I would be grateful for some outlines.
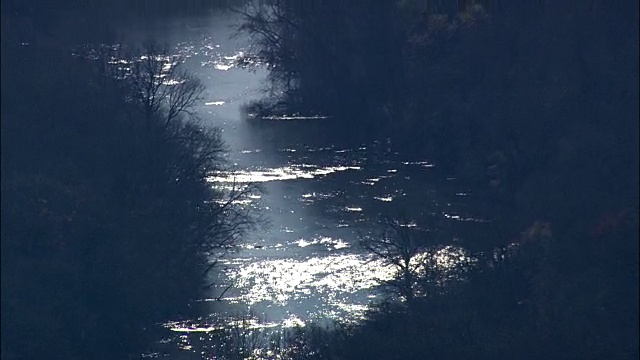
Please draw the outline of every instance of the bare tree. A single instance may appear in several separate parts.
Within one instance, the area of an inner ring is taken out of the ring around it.
[[[244,7],[231,9],[243,16],[244,22],[238,27],[238,32],[251,36],[253,46],[252,53],[262,62],[269,64],[271,70],[269,78],[276,87],[282,87],[286,91],[292,91],[292,82],[297,76],[297,71],[290,68],[293,63],[294,54],[287,49],[287,45],[291,40],[290,35],[299,30],[300,24],[294,21],[293,14],[286,12],[286,0],[269,0],[258,4],[248,3]]]
[[[381,282],[387,286],[411,304],[415,298],[416,294],[420,292],[419,288],[426,276],[435,269],[434,255],[439,246],[435,234],[431,231],[419,228],[414,222],[403,217],[399,219],[385,217],[380,222],[381,229],[379,233],[360,235],[360,245],[367,251],[373,254],[386,265],[394,268],[396,272],[395,276],[392,280]]]
[[[218,128],[202,126],[195,110],[205,88],[198,79],[182,67],[184,60],[181,56],[170,54],[166,48],[150,40],[141,47],[129,48],[121,45],[101,48],[93,57],[98,61],[101,72],[108,77],[117,79],[126,98],[140,113],[150,136],[158,145],[157,152],[149,154],[149,160],[164,164],[168,182],[187,184],[185,189],[205,189],[198,195],[203,200],[195,206],[188,228],[181,236],[198,252],[207,256],[203,268],[203,278],[207,275],[227,253],[235,249],[241,237],[261,222],[253,208],[240,205],[243,200],[260,189],[252,184],[239,184],[234,182],[228,186],[218,186],[208,182],[208,178],[225,173],[228,169],[225,157],[227,150]],[[192,186],[188,184],[199,184],[202,186]]]
[[[101,70],[109,77],[119,79],[129,101],[138,105],[149,127],[156,121],[164,131],[176,125],[176,120],[181,116],[192,119],[196,117],[195,108],[201,97],[204,87],[197,78],[181,67],[184,60],[183,56],[169,54],[168,50],[153,41],[148,41],[141,47],[128,48],[121,45],[101,49],[97,56],[101,59]]]
[[[238,34],[247,35],[251,40],[252,46],[249,57],[254,57],[261,63],[267,64],[269,71],[268,78],[271,83],[270,95],[275,101],[270,110],[274,109],[281,105],[291,105],[298,104],[301,100],[301,88],[300,84],[306,72],[317,67],[316,63],[320,57],[323,63],[330,63],[349,64],[350,60],[343,52],[336,48],[334,39],[318,31],[319,14],[323,11],[327,11],[322,2],[315,1],[307,3],[287,0],[267,0],[257,3],[250,2],[241,7],[231,9],[243,17],[243,21],[237,28]]]

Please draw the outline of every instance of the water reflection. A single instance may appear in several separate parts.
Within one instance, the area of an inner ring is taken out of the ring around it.
[[[262,182],[275,181],[298,179],[312,179],[315,177],[327,175],[336,172],[350,170],[360,170],[359,166],[344,166],[322,167],[306,164],[293,165],[277,168],[272,168],[249,171],[242,170],[231,172],[221,175],[209,177],[209,181],[214,182],[256,183]]]
[[[252,311],[261,315],[245,317],[242,324],[248,329],[270,328],[303,324],[310,319],[338,319],[359,318],[375,295],[372,291],[380,281],[390,280],[396,271],[357,247],[357,231],[371,228],[379,216],[398,208],[406,210],[418,219],[426,213],[435,214],[446,220],[475,221],[475,217],[456,211],[455,206],[438,200],[432,185],[434,164],[425,159],[401,159],[379,142],[367,143],[318,136],[328,127],[326,117],[295,114],[270,118],[258,124],[246,120],[241,108],[249,101],[259,99],[266,73],[258,67],[246,68],[250,61],[245,55],[248,44],[229,40],[233,18],[226,14],[201,21],[188,28],[171,25],[160,36],[174,45],[175,54],[185,60],[184,65],[202,81],[207,89],[199,113],[205,126],[219,126],[230,149],[229,158],[237,170],[209,177],[212,185],[222,188],[261,182],[266,193],[253,195],[242,204],[260,208],[270,222],[270,226],[248,235],[240,249],[223,261],[220,273],[212,275],[219,287],[211,289],[211,295],[197,303],[217,316],[168,323],[167,327],[179,334],[213,333],[238,324],[232,315]],[[450,248],[436,254],[437,265],[446,269],[469,259],[458,249]],[[176,340],[185,350],[192,346],[183,336]],[[459,197],[469,197],[468,193],[458,192]]]
[[[252,305],[260,302],[267,301],[284,306],[294,299],[325,294],[332,298],[337,298],[339,293],[354,293],[359,290],[368,289],[376,285],[375,277],[388,277],[390,272],[382,270],[379,265],[369,261],[361,256],[352,254],[344,255],[322,256],[311,257],[307,259],[286,259],[260,260],[233,271],[229,275],[241,288],[246,289],[242,295],[234,299]]]

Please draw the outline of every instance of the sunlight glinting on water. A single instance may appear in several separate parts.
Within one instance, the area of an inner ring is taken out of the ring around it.
[[[333,249],[337,250],[347,248],[351,246],[342,239],[334,239],[330,237],[324,236],[314,238],[310,241],[306,241],[305,239],[300,239],[295,242],[299,247],[306,247],[312,245],[328,245],[329,250]]]
[[[250,305],[262,302],[269,302],[283,306],[305,294],[331,295],[355,293],[356,291],[373,288],[378,284],[378,280],[390,280],[392,276],[392,270],[379,261],[373,260],[369,256],[352,254],[338,254],[320,257],[315,256],[300,260],[294,259],[267,259],[245,264],[240,268],[231,269],[228,277],[242,289],[247,291],[236,299]]]
[[[210,57],[210,59],[205,61],[200,62],[201,67],[205,68],[209,67],[219,71],[227,71],[231,69],[253,67],[259,66],[262,63],[256,59],[246,55],[243,51],[237,51],[232,55],[224,55],[219,49],[221,45],[214,45],[206,44],[200,48],[200,54],[204,56]],[[195,50],[195,46],[183,46],[184,48],[185,57],[188,57],[199,54]]]
[[[278,168],[270,168],[262,170],[248,171],[239,171],[217,176],[213,176],[208,179],[211,182],[222,182],[251,183],[275,181],[282,180],[305,179],[309,179],[330,174],[336,172],[351,170],[360,170],[360,166],[344,166],[322,167],[316,167],[312,165],[292,165]]]
[[[162,81],[162,84],[167,86],[171,86],[178,85],[184,82],[184,80],[169,79],[167,80]]]
[[[194,327],[185,327],[182,323],[178,322],[171,322],[164,325],[172,331],[179,332],[189,333],[190,332],[208,332],[225,329],[223,326]]]
[[[471,262],[474,260],[462,249],[451,246],[448,246],[436,252],[435,257],[436,265],[442,269],[452,269],[454,266]]]
[[[345,314],[354,319],[363,315],[367,308],[365,304],[352,302],[350,296],[361,291],[371,291],[383,282],[391,280],[397,275],[398,269],[370,255],[358,254],[335,254],[320,256],[310,256],[300,259],[289,258],[281,259],[248,259],[227,268],[227,276],[243,293],[237,296],[224,298],[226,302],[246,305],[269,304],[285,307],[313,296],[323,301],[321,314],[325,317],[346,319]],[[412,258],[412,264],[420,274],[425,275],[433,265],[442,271],[445,277],[455,273],[455,268],[462,264],[472,263],[473,259],[462,249],[449,246],[433,253],[425,252]],[[297,240],[298,247],[307,247],[311,245],[332,245],[338,250],[342,241],[323,237],[311,241]],[[194,326],[186,327],[175,323],[169,327],[177,331],[214,331],[215,327]],[[257,326],[271,326],[275,323],[260,322]],[[278,326],[287,326],[287,321],[281,321]],[[297,319],[296,323],[303,324],[303,320]],[[291,314],[289,320],[296,315]]]
[[[216,63],[215,65],[214,63],[214,68],[218,70],[225,71],[226,71],[234,67],[233,65],[228,65]]]
[[[279,115],[277,116],[266,116],[262,117],[262,119],[269,120],[316,120],[327,119],[330,117],[328,116],[315,115],[313,116],[291,115]]]
[[[431,167],[435,167],[435,165],[428,161],[412,161],[414,162],[404,161],[406,162],[402,162],[402,164],[407,165],[420,165],[423,167],[429,168]]]
[[[316,200],[323,200],[327,199],[334,198],[340,194],[340,193],[336,191],[337,192],[330,192],[324,193],[316,192],[308,193],[301,195],[300,201],[307,203],[312,203]]]
[[[460,215],[456,214],[443,213],[443,216],[448,219],[460,221],[480,222],[487,222],[487,221],[482,219],[471,217],[464,217]]]
[[[372,197],[376,200],[384,202],[389,202],[393,201],[393,196],[389,195],[385,196],[379,197],[378,196]]]

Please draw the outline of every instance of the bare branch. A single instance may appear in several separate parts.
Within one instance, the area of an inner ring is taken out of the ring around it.
[[[363,248],[385,264],[396,269],[396,277],[389,281],[385,281],[380,284],[394,288],[396,292],[409,302],[413,300],[418,280],[421,275],[419,270],[425,268],[423,263],[417,260],[417,256],[424,253],[433,244],[429,241],[430,234],[420,229],[411,221],[404,219],[383,218],[380,222],[382,228],[378,234],[359,235],[360,243]]]

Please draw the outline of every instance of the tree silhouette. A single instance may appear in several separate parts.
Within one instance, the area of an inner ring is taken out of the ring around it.
[[[35,45],[23,46],[3,33],[2,72],[2,103],[12,103],[11,107],[2,106],[2,358],[123,358],[143,352],[154,341],[164,322],[193,314],[190,303],[203,296],[208,272],[212,270],[218,259],[234,249],[243,234],[255,224],[251,211],[237,204],[253,189],[235,186],[230,191],[216,187],[207,179],[226,170],[224,156],[226,149],[217,130],[201,127],[193,110],[201,86],[184,72],[171,73],[191,82],[172,85],[162,72],[147,73],[161,68],[154,62],[140,63],[134,83],[106,76],[114,73],[99,69],[98,63],[71,56],[55,48]]]
[[[417,294],[425,295],[425,286],[428,281],[434,280],[433,276],[437,269],[435,265],[435,256],[437,251],[445,246],[444,239],[433,230],[419,228],[416,223],[403,216],[399,218],[394,218],[387,216],[379,221],[380,230],[371,234],[360,235],[359,240],[361,247],[372,254],[386,266],[391,267],[395,272],[393,280],[381,281],[381,285],[391,288],[393,292],[401,296],[411,306]]]

